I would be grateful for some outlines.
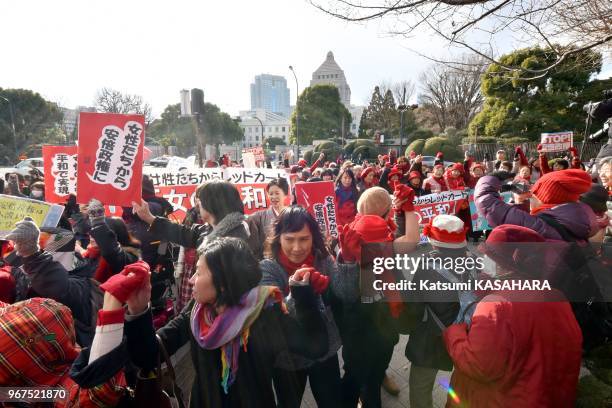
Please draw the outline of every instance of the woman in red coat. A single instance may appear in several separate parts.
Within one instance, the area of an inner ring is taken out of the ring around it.
[[[582,354],[582,333],[569,304],[558,291],[517,291],[501,290],[490,293],[477,304],[469,326],[465,323],[451,325],[443,333],[446,346],[455,368],[452,376],[447,407],[466,406],[473,407],[574,407]],[[547,244],[544,238],[534,231],[524,227],[506,224],[495,228],[482,248],[484,253],[497,263],[497,273],[509,276],[513,279],[535,279],[521,274],[528,270],[539,270],[536,266],[542,264],[542,252],[533,247]]]
[[[336,187],[335,192],[336,197],[337,219],[338,226],[346,225],[350,223],[354,220],[357,213],[357,207],[356,205],[359,198],[355,176],[353,172],[350,168],[345,168],[338,176],[335,183]]]

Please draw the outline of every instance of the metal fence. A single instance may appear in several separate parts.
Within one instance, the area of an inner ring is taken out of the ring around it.
[[[488,143],[466,144],[460,145],[460,148],[464,151],[470,151],[478,161],[483,161],[485,153],[489,153],[491,158],[495,158],[496,152],[499,150],[505,150],[507,159],[511,161],[514,155],[514,150],[517,144],[506,144],[499,142],[495,143]],[[575,143],[575,146],[581,154],[581,161],[586,162],[592,158],[596,157],[604,143],[596,143],[586,142],[583,149],[584,142]],[[538,156],[537,148],[538,142],[528,142],[519,144],[528,158]],[[548,157],[551,158],[555,157],[555,153],[547,153]],[[564,155],[568,152],[559,152],[558,156]]]

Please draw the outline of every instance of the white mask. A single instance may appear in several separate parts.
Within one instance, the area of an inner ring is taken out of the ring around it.
[[[34,198],[42,198],[43,196],[43,191],[39,190],[32,190],[31,192],[31,196]]]

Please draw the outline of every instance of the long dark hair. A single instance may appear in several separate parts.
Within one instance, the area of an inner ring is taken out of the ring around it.
[[[106,217],[105,221],[108,227],[115,233],[118,243],[122,246],[140,247],[140,242],[130,234],[125,223],[123,219],[119,217]]]
[[[345,188],[344,187],[341,182],[341,180],[344,174],[348,174],[351,179],[351,187],[350,187],[352,194],[351,198],[356,204],[359,197],[359,194],[357,189],[357,185],[356,178],[353,171],[347,167],[340,172],[335,181],[336,190]]]
[[[233,306],[238,304],[243,295],[258,285],[261,279],[262,275],[259,264],[245,242],[241,239],[233,237],[223,237],[213,240],[204,250],[202,255],[212,275],[213,284],[217,293],[216,306]]]
[[[290,233],[297,232],[303,229],[305,225],[308,227],[312,236],[313,246],[313,253],[317,259],[323,259],[329,255],[325,245],[325,241],[317,223],[310,213],[301,206],[294,205],[285,208],[279,215],[274,225],[273,235],[270,241],[270,245],[274,258],[277,259],[281,248],[280,240],[283,233]]]
[[[217,224],[226,216],[231,213],[236,212],[244,214],[244,206],[238,190],[231,183],[224,181],[211,181],[201,186],[198,190],[197,196],[203,209],[210,213],[214,218]]]

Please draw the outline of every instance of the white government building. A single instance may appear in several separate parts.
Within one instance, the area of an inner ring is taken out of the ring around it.
[[[284,140],[287,145],[289,145],[290,115],[286,116],[263,109],[253,109],[246,111],[241,111],[239,115],[241,120],[240,126],[244,129],[243,147],[253,147],[259,145],[268,138],[273,137],[278,137]],[[361,116],[365,107],[351,105],[351,91],[345,76],[344,72],[335,61],[333,53],[329,51],[325,60],[313,74],[310,82],[310,86],[321,84],[330,84],[337,87],[340,95],[341,101],[347,108],[352,116],[352,122],[347,125],[346,131],[356,135],[358,133]],[[252,86],[251,91],[253,100],[254,89]],[[263,140],[262,139],[262,122],[263,124]],[[263,77],[263,75],[257,77]]]

